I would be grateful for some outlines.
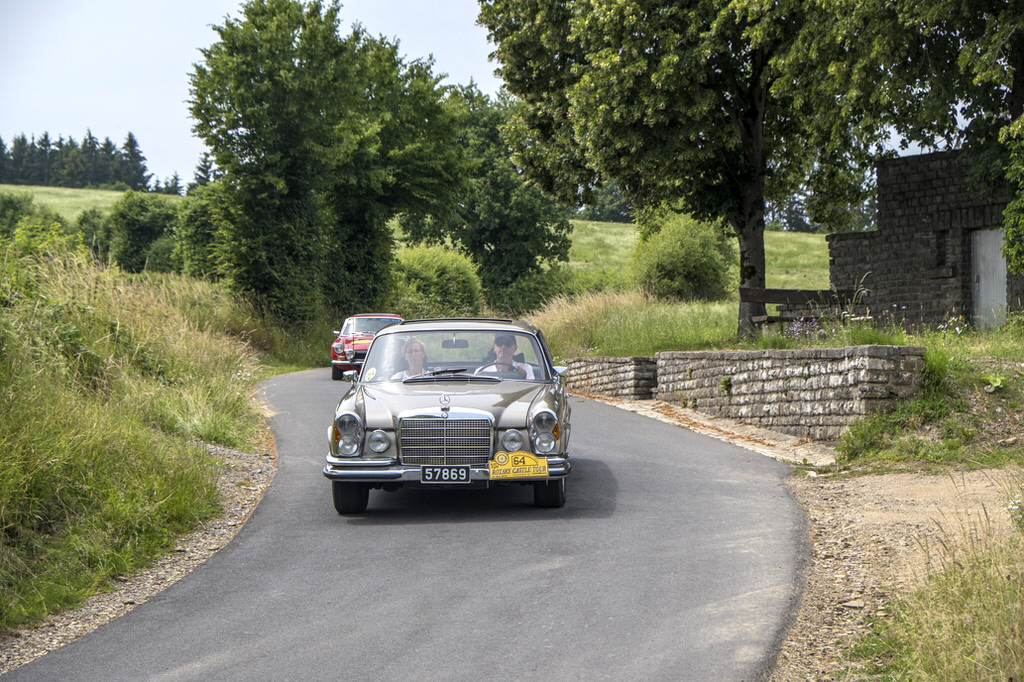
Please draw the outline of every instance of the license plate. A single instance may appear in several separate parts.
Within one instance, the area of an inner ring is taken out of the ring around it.
[[[524,478],[531,479],[548,476],[547,458],[537,457],[527,452],[518,452],[508,453],[499,451],[489,463],[489,473],[492,480]]]
[[[467,484],[471,482],[471,470],[469,466],[461,465],[455,465],[435,466],[425,465],[421,467],[421,482],[432,484]]]

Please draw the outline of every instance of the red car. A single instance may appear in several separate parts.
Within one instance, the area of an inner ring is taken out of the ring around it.
[[[358,370],[362,364],[371,341],[377,332],[388,325],[404,321],[399,315],[387,313],[365,313],[351,316],[346,319],[340,331],[336,331],[337,337],[331,347],[332,380],[342,380],[344,372],[351,370]]]

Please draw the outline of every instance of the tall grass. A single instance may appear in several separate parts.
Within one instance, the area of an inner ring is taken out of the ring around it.
[[[942,529],[936,542],[924,547],[939,568],[917,592],[899,597],[892,606],[893,616],[889,622],[880,625],[851,652],[851,658],[869,662],[865,671],[873,679],[928,681],[969,680],[1000,682],[1019,679],[1024,669],[1024,520],[1021,516],[1021,484],[1018,480],[1010,485],[1017,490],[1016,502],[1007,507],[1014,528],[1008,534],[995,526],[990,516],[963,522]]]
[[[247,325],[246,314],[212,285],[176,277],[132,277],[97,267],[73,253],[52,252],[39,259],[8,253],[0,261],[0,514],[0,627],[28,623],[56,609],[70,606],[114,576],[145,564],[178,536],[218,511],[217,466],[199,441],[247,448],[257,434],[259,415],[250,393],[261,370],[247,343],[222,329]]]
[[[636,291],[618,293],[590,293],[572,298],[560,295],[541,311],[527,318],[544,331],[554,356],[563,361],[571,357],[593,355],[648,356],[665,349],[692,349],[721,347],[735,341],[737,305],[727,302],[668,303],[659,301]]]

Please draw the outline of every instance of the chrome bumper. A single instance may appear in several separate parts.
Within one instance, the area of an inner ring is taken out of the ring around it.
[[[323,470],[323,475],[331,480],[356,482],[383,483],[395,482],[402,483],[420,483],[421,467],[400,465],[395,459],[338,458],[328,454],[327,463]],[[498,482],[525,482],[540,481],[568,476],[572,468],[568,455],[548,457],[548,477],[532,479],[503,479]],[[472,466],[470,482],[487,482],[491,480],[488,467]]]

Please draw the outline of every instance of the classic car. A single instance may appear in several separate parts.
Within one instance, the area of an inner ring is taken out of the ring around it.
[[[555,366],[540,330],[525,322],[493,319],[440,319],[397,322],[377,332],[360,371],[345,373],[353,382],[338,404],[328,431],[328,450],[323,475],[331,481],[334,505],[338,514],[360,514],[367,509],[370,489],[394,490],[406,485],[436,488],[475,488],[517,484],[531,486],[536,507],[562,507],[566,500],[565,480],[572,468],[568,449],[571,411],[561,373],[565,368]]]
[[[361,366],[368,347],[375,334],[385,326],[402,321],[399,315],[387,313],[361,313],[346,318],[340,330],[334,332],[337,337],[331,346],[332,380],[342,380],[345,372],[357,369]]]

